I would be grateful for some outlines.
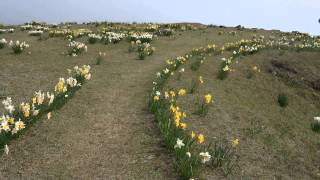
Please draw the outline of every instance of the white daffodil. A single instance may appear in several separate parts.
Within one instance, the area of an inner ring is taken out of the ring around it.
[[[47,115],[48,120],[50,120],[52,117],[52,113],[50,111]]]
[[[191,153],[190,152],[186,152],[186,155],[190,158],[191,157]]]
[[[50,106],[53,102],[55,97],[53,93],[51,95],[50,92],[47,92],[47,97],[49,100],[48,105]]]
[[[223,71],[228,71],[229,70],[229,66],[227,64],[223,69]]]
[[[166,69],[162,71],[166,74],[170,72],[170,70],[166,68]]]
[[[184,141],[182,140],[178,138],[177,137],[176,146],[175,144],[174,148],[177,148],[182,149],[180,148],[186,145],[182,142]]]
[[[186,69],[182,68],[178,71],[181,73],[185,72],[185,70]]]
[[[157,77],[161,77],[161,73],[159,72],[157,72],[156,75]]]
[[[4,146],[4,151],[7,156],[9,153],[9,148],[7,144]]]
[[[2,105],[3,104],[5,109],[11,114],[15,111],[15,108],[12,102],[12,101],[11,97],[7,97],[6,99],[2,101]]]
[[[320,123],[320,117],[314,117],[314,121],[318,121],[316,122]]]
[[[162,95],[161,94],[161,92],[160,91],[156,91],[155,95],[156,94],[158,96]]]
[[[69,86],[71,87],[75,87],[77,84],[77,80],[75,78],[71,77],[69,77],[66,81]]]
[[[210,161],[211,157],[212,156],[208,153],[210,152],[202,152],[199,154],[201,157],[201,161],[202,163],[206,163],[206,162]]]
[[[37,104],[40,105],[44,102],[45,96],[45,94],[40,91],[42,90],[37,91],[39,92],[35,92],[35,96],[37,101]]]

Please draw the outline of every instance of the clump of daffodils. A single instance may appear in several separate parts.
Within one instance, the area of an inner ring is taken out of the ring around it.
[[[201,116],[205,116],[208,113],[209,107],[212,103],[212,96],[211,94],[207,94],[205,95],[204,96],[203,101],[199,109],[196,113],[197,114]]]
[[[126,37],[126,34],[122,33],[108,32],[103,32],[102,40],[103,40],[105,44],[109,44],[111,43],[115,44],[119,42]]]
[[[4,38],[0,40],[0,49],[4,48],[7,44],[6,38],[5,40]]]
[[[23,42],[17,41],[15,42],[11,41],[10,40],[9,45],[12,49],[15,54],[17,54],[21,53],[27,48],[29,48],[29,44],[27,44],[24,40]]]
[[[6,99],[2,101],[2,105],[3,104],[6,111],[10,113],[8,114],[12,114],[15,110],[15,108],[12,102],[12,101],[11,97],[7,97]]]
[[[54,92],[48,92],[36,91],[30,101],[25,101],[20,104],[19,108],[15,108],[12,99],[9,97],[1,101],[4,106],[5,112],[0,118],[0,145],[4,147],[5,153],[8,148],[7,144],[9,140],[22,130],[28,125],[30,121],[35,120],[41,116],[39,115],[48,114],[48,119],[52,118],[51,117],[51,111],[57,109],[63,105],[66,101],[67,97],[73,94],[81,85],[85,80],[89,80],[91,77],[90,69],[91,69],[89,65],[84,65],[81,67],[75,66],[73,70],[69,70],[70,77],[66,79],[60,77],[58,82],[54,88]]]
[[[65,81],[65,79],[63,78],[59,78],[59,80],[57,84],[55,86],[54,91],[57,93],[65,93],[67,91],[67,87]]]
[[[91,44],[93,44],[97,42],[102,40],[102,36],[98,34],[96,34],[90,33],[92,34],[88,34],[88,42]]]
[[[31,36],[40,36],[44,33],[43,32],[42,30],[34,30],[30,31],[27,33]]]
[[[135,42],[139,40],[142,43],[150,43],[152,41],[153,37],[153,35],[149,33],[133,33],[128,35],[128,39],[130,42],[133,41]]]
[[[73,68],[73,72],[71,69],[69,72],[71,74],[75,74],[73,75],[80,78],[84,78],[85,80],[89,80],[91,79],[91,75],[90,71],[91,69],[90,65],[84,65],[81,67],[76,66]]]
[[[136,42],[138,54],[139,59],[141,60],[145,59],[146,56],[150,56],[154,53],[155,49],[156,48],[152,47],[149,43],[140,43],[140,41],[138,41]]]
[[[68,46],[69,46],[69,50],[68,54],[71,56],[77,56],[82,53],[85,52],[87,52],[87,47],[84,43],[73,41],[71,41]]]

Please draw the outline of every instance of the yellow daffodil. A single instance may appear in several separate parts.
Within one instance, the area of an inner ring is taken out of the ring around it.
[[[235,147],[239,144],[239,139],[236,139],[232,140],[232,146]]]
[[[180,89],[178,92],[179,97],[180,96],[184,96],[186,94],[186,90],[184,89]]]
[[[174,96],[176,95],[174,91],[171,91],[169,92],[172,97],[176,97]]]
[[[180,123],[180,128],[182,129],[186,129],[187,128],[187,124],[185,123]]]
[[[7,120],[9,124],[14,124],[14,118],[13,117],[9,117],[8,120]]]
[[[36,104],[37,100],[36,96],[35,98],[34,96],[32,99],[32,104]]]
[[[178,118],[179,119],[175,118],[175,124],[177,128],[179,127],[180,123],[180,119]]]
[[[25,125],[23,121],[19,120],[20,121],[15,122],[15,130],[18,131],[25,128]]]
[[[207,104],[211,103],[212,98],[211,94],[208,94],[204,96],[205,103]]]
[[[30,107],[29,103],[22,103],[21,106],[24,117],[29,117],[30,115]]]
[[[203,134],[200,133],[198,136],[198,143],[201,144],[203,143],[205,138]]]
[[[192,131],[191,133],[191,137],[193,140],[196,135],[194,131]]]
[[[58,83],[56,84],[55,88],[55,92],[62,93],[66,92],[67,91],[67,87],[66,87],[64,78],[60,78]]]
[[[165,92],[165,98],[166,100],[169,96],[169,94],[166,90]]]
[[[154,99],[153,97],[154,101],[159,101],[160,97],[156,95],[155,97],[154,95]]]
[[[183,118],[186,118],[187,117],[186,112],[183,112],[182,115]]]

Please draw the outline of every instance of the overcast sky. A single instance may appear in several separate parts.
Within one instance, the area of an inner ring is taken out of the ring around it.
[[[308,32],[316,35],[320,35],[320,25],[318,21],[320,17],[320,0],[160,0],[156,1],[148,0],[50,0],[0,0],[0,23],[11,24],[23,23],[33,20],[39,20],[51,23],[58,23],[64,21],[113,21],[130,22],[134,21],[141,22],[201,22],[199,23],[233,26],[241,24],[247,27],[257,27],[269,29],[278,29],[286,31],[298,30],[304,32]]]

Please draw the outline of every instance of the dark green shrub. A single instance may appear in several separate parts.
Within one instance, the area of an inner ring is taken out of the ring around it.
[[[285,107],[288,106],[288,98],[286,94],[284,93],[282,93],[278,95],[278,102],[281,107]]]

